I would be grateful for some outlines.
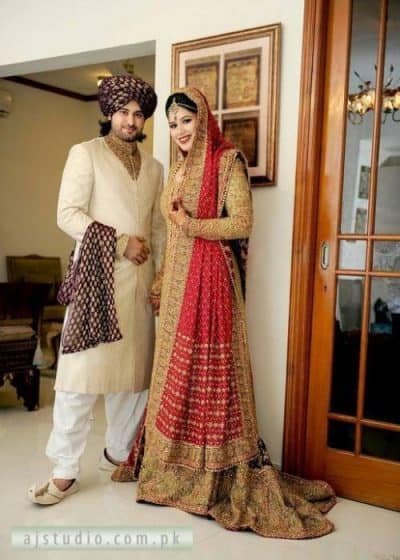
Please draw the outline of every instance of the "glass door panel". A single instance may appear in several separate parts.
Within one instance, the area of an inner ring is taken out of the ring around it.
[[[376,82],[376,55],[379,37],[379,0],[353,0],[351,49],[348,79],[348,122],[346,134],[345,160],[344,171],[341,220],[341,232],[363,234],[367,232],[366,226],[369,192],[374,111],[374,102]]]
[[[357,409],[357,394],[360,357],[361,329],[361,322],[364,280],[358,277],[339,276],[337,286],[336,319],[331,389],[330,412],[355,416]]]
[[[388,4],[388,18],[382,100],[382,119],[380,139],[377,197],[375,219],[375,234],[391,234],[400,235],[400,2],[396,0],[390,0]]]
[[[366,370],[366,376],[363,414],[364,418],[399,424],[400,431],[400,408],[399,404],[400,384],[399,352],[400,346],[400,278],[373,278],[371,286],[371,303]]]

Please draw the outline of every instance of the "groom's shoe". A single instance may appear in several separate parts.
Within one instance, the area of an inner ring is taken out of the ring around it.
[[[52,479],[50,479],[40,487],[33,485],[28,492],[28,498],[34,503],[42,505],[53,505],[58,503],[68,496],[78,491],[79,489],[79,484],[77,480],[73,479],[65,490],[60,490],[55,484]]]
[[[107,471],[112,472],[119,466],[120,462],[113,462],[109,456],[108,456],[106,448],[105,448],[101,457],[98,466],[99,470]]]

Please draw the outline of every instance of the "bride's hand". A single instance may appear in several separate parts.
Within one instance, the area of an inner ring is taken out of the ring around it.
[[[175,199],[171,204],[169,213],[169,217],[172,222],[177,225],[181,227],[184,225],[188,218],[188,214],[184,208],[181,199]]]

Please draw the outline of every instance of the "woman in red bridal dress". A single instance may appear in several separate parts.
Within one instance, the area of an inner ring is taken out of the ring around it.
[[[323,515],[336,503],[332,487],[322,481],[310,481],[279,472],[270,462],[257,428],[252,377],[247,338],[244,303],[247,242],[252,224],[252,205],[245,160],[241,153],[224,139],[203,95],[195,88],[184,88],[173,93],[167,100],[166,109],[172,139],[178,147],[181,157],[171,170],[162,199],[162,210],[168,225],[168,238],[162,282],[158,336],[147,413],[128,460],[113,473],[113,480],[121,481],[138,480],[137,501],[165,505],[213,518],[224,527],[232,530],[249,529],[263,536],[297,539],[321,536],[333,531],[333,524]]]

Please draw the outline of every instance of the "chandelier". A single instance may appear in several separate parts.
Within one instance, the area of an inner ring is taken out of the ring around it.
[[[375,102],[376,92],[375,88],[371,87],[371,81],[364,81],[361,77],[358,72],[354,71],[355,76],[360,80],[359,91],[356,93],[349,94],[347,107],[348,117],[352,124],[359,124],[363,122],[364,115],[369,111],[375,109]],[[393,84],[393,76],[394,66],[391,64],[389,77],[383,87],[382,98],[382,110],[384,114],[382,123],[385,123],[388,115],[390,114],[394,122],[400,122],[400,108],[400,84],[394,87],[400,78]]]
[[[113,75],[113,71],[118,74],[123,73],[134,75],[135,73],[134,59],[128,59],[122,62],[117,61],[119,62],[108,64],[113,67],[111,69],[107,74],[97,76],[97,87],[99,88],[103,80],[104,79]]]

